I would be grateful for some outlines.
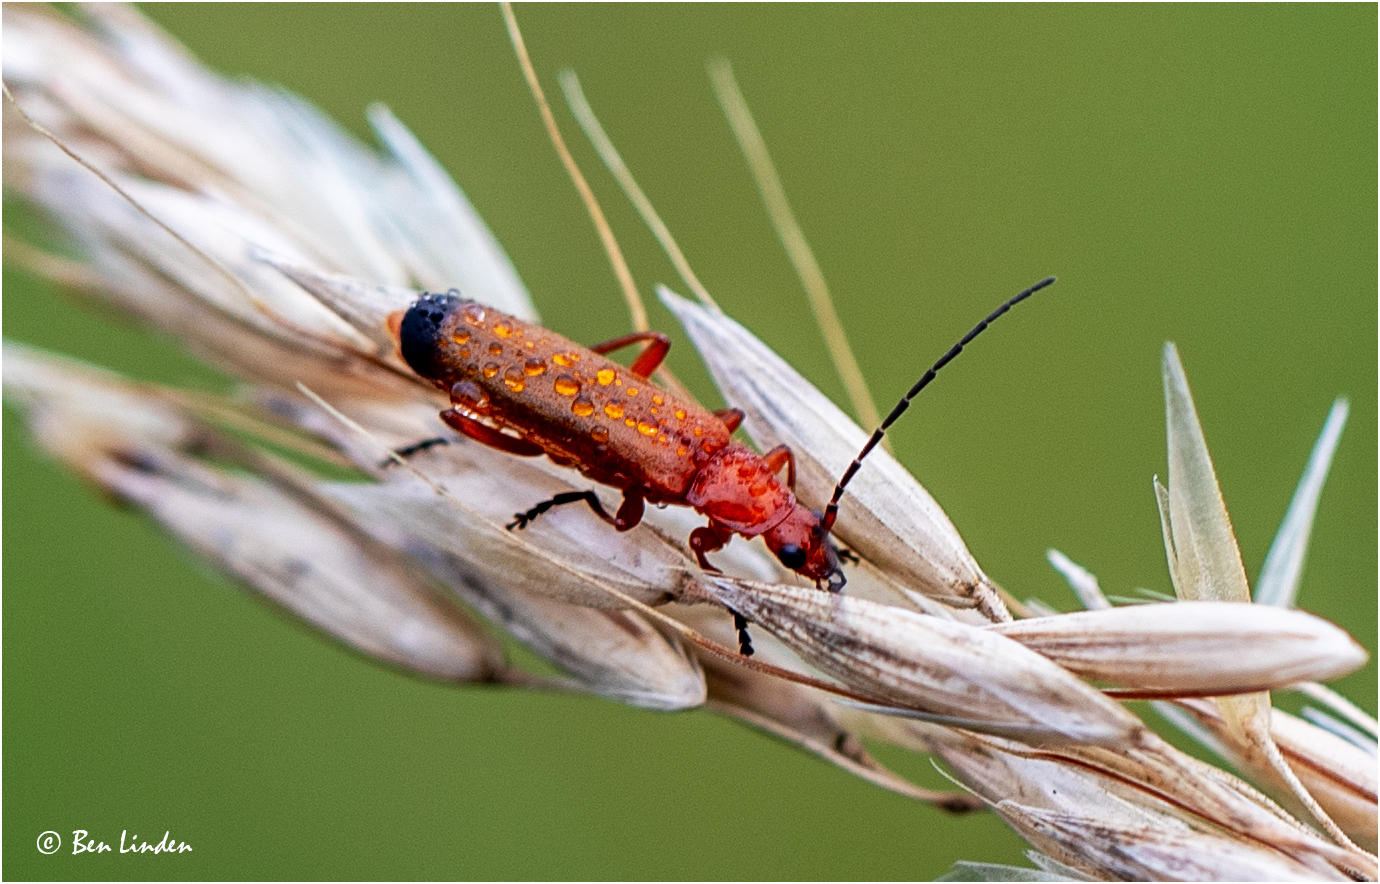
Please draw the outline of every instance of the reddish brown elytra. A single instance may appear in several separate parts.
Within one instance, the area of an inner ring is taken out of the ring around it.
[[[424,295],[405,312],[398,330],[401,353],[411,368],[450,396],[453,407],[440,413],[447,425],[478,442],[520,456],[545,455],[599,483],[621,489],[624,498],[615,515],[608,515],[593,491],[562,493],[517,515],[508,528],[520,528],[554,506],[581,501],[621,532],[640,523],[645,503],[689,505],[709,519],[707,526],[692,531],[689,542],[702,569],[716,571],[705,556],[724,547],[735,534],[762,538],[784,566],[815,581],[819,588],[838,593],[846,583],[830,533],[844,488],[889,427],[943,366],[1010,307],[1054,281],[1050,277],[1003,304],[936,362],[895,407],[847,469],[823,515],[798,504],[794,494],[794,461],[790,449],[781,445],[762,456],[730,438],[744,416],[737,408],[711,413],[695,403],[678,398],[648,381],[669,350],[669,338],[658,332],[635,333],[586,349],[551,331],[451,293]],[[643,341],[647,346],[628,369],[606,358],[604,354]],[[734,611],[742,653],[752,654],[745,619]],[[784,465],[787,475],[785,484],[777,476]]]

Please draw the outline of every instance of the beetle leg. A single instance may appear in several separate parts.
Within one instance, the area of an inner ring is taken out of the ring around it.
[[[650,341],[649,345],[634,361],[630,367],[632,373],[646,379],[662,364],[670,346],[670,339],[664,333],[651,331],[633,333],[589,347],[594,353],[606,354],[642,341]]]
[[[748,628],[750,621],[734,609],[730,608],[727,610],[732,614],[740,646],[740,652],[742,656],[749,657],[755,654]]]
[[[701,568],[707,572],[720,573],[719,569],[708,562],[706,554],[723,548],[731,538],[731,534],[725,536],[712,521],[707,526],[695,529],[690,535],[690,546],[695,553]],[[734,619],[734,623],[740,646],[740,653],[744,656],[752,656],[754,651],[748,630],[749,620],[731,607],[727,609]]]
[[[617,525],[615,519],[606,512],[594,491],[590,490],[581,492],[569,492],[558,494],[552,498],[540,503],[523,513],[516,513],[514,520],[505,526],[509,530],[524,528],[537,517],[556,506],[583,501],[602,519],[612,525]]]
[[[518,437],[510,436],[484,424],[455,409],[448,409],[440,412],[441,419],[455,430],[472,439],[495,449],[519,456],[536,456],[543,453],[543,449],[537,444]]]
[[[734,432],[741,424],[744,418],[744,413],[741,409],[735,408],[728,408],[720,410],[714,412],[714,416],[722,422],[730,433]]]
[[[640,523],[644,510],[644,499],[640,489],[629,489],[624,491],[624,499],[615,516],[610,516],[604,508],[594,491],[566,492],[538,504],[525,512],[515,514],[514,521],[507,524],[508,530],[524,528],[538,516],[556,506],[582,501],[586,502],[598,516],[621,532],[629,530]]]
[[[695,554],[699,565],[703,570],[714,573],[720,573],[720,569],[712,565],[706,558],[706,554],[723,548],[731,537],[724,537],[715,527],[712,520],[709,525],[693,530],[689,538],[691,549]]]
[[[794,492],[796,477],[795,462],[793,454],[790,448],[783,444],[772,449],[764,455],[763,459],[772,473],[779,471],[784,462],[787,467],[787,485]]]
[[[644,511],[644,498],[640,489],[625,489],[623,500],[613,521],[614,527],[620,532],[629,530],[638,525],[642,519]]]
[[[404,459],[408,459],[414,455],[433,447],[449,445],[449,441],[442,437],[433,437],[395,450],[392,453]],[[379,469],[385,469],[397,463],[391,456],[379,464]]]

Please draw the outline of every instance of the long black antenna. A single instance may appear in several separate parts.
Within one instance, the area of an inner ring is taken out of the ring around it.
[[[910,405],[911,400],[921,392],[935,377],[938,371],[959,355],[967,344],[971,342],[993,322],[1023,300],[1056,281],[1056,277],[1049,277],[1021,292],[1003,304],[972,329],[925,373],[897,404],[877,428],[846,470],[837,485],[823,515],[822,526],[826,532],[830,531],[836,519],[840,500],[845,488],[860,468],[863,460],[881,441],[887,429],[894,424]]]

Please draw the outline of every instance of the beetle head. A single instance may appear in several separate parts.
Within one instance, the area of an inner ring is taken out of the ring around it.
[[[796,505],[786,518],[764,533],[763,537],[768,547],[784,566],[816,581],[817,585],[832,592],[839,592],[846,582],[839,565],[837,555],[828,533],[821,524],[821,514]]]

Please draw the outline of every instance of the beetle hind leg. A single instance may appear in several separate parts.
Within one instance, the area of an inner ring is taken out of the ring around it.
[[[544,453],[543,449],[537,444],[526,439],[506,434],[499,430],[482,423],[465,413],[456,409],[448,409],[440,412],[441,419],[448,425],[462,434],[482,444],[510,454],[521,456],[537,456]]]
[[[450,445],[449,440],[443,437],[433,437],[393,450],[391,454],[406,460],[417,454],[435,447]],[[379,469],[385,469],[396,465],[396,461],[392,456],[379,463]]]

